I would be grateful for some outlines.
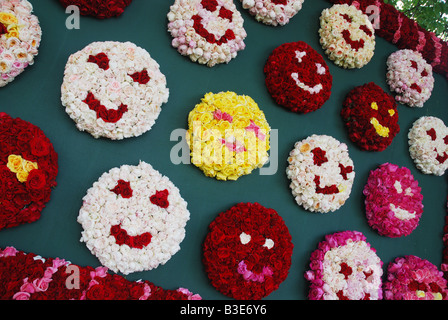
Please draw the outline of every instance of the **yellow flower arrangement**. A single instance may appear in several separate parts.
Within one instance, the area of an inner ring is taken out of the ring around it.
[[[188,119],[188,129],[186,139],[189,146],[192,163],[202,170],[206,176],[213,177],[219,180],[237,180],[240,176],[250,174],[254,169],[262,167],[268,159],[270,127],[263,112],[259,108],[257,104],[251,97],[228,91],[215,94],[208,92],[189,114]]]
[[[33,162],[23,159],[21,156],[17,155],[10,155],[9,154],[8,159],[7,167],[11,172],[16,173],[16,176],[19,181],[19,182],[23,183],[27,181],[29,173],[30,172],[35,169],[38,169],[38,165],[37,162]]]

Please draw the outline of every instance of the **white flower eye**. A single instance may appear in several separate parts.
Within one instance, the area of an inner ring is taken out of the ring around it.
[[[250,242],[251,238],[251,236],[243,232],[240,235],[240,240],[243,245],[244,245]]]
[[[274,245],[274,241],[270,239],[267,238],[264,245],[263,246],[269,249],[271,249]]]
[[[317,72],[319,75],[323,75],[327,73],[326,72],[325,66],[324,68],[321,64],[317,63],[316,62]]]

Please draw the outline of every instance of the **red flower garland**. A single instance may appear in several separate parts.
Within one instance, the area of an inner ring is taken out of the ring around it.
[[[16,300],[20,299],[33,300],[192,300],[201,299],[200,296],[191,294],[187,289],[166,290],[147,281],[132,282],[119,275],[108,273],[107,268],[101,267],[95,269],[89,266],[85,267],[78,266],[57,258],[44,259],[33,253],[25,253],[12,247],[0,249],[0,300]]]
[[[92,16],[101,19],[105,19],[113,17],[118,17],[124,12],[125,8],[131,4],[132,0],[58,0],[65,8],[71,5],[77,6],[80,10],[80,14],[86,16]]]
[[[385,92],[375,83],[371,82],[354,88],[349,93],[344,100],[341,115],[349,133],[349,138],[363,150],[376,151],[382,151],[386,149],[400,130],[398,123],[398,112],[396,103],[393,97]]]
[[[264,67],[264,72],[266,77],[265,82],[267,88],[276,103],[288,109],[293,112],[306,113],[314,111],[320,108],[329,98],[331,94],[332,82],[332,76],[328,67],[325,61],[321,55],[305,42],[299,41],[298,42],[288,43],[282,45],[273,50]]]
[[[204,242],[204,263],[206,272],[213,286],[223,294],[240,300],[250,299],[255,300],[265,297],[278,288],[281,283],[286,279],[291,265],[291,259],[293,247],[289,231],[282,219],[275,210],[266,208],[257,203],[241,203],[234,206],[227,211],[219,214],[217,218],[209,226],[210,231]]]
[[[433,33],[424,29],[415,21],[411,19],[391,5],[385,3],[381,0],[328,0],[334,4],[347,4],[355,6],[368,15],[373,13],[366,10],[370,6],[376,6],[379,10],[379,28],[375,30],[376,35],[382,37],[391,43],[396,44],[399,49],[410,49],[421,53],[423,57],[433,68],[434,72],[444,75],[448,80],[448,42],[442,40]]]
[[[36,221],[40,218],[41,212],[50,198],[52,188],[56,186],[56,178],[58,171],[58,156],[49,140],[41,129],[32,124],[18,118],[14,119],[5,113],[0,113],[0,230]],[[22,160],[20,168],[12,168],[11,157]],[[22,171],[29,173],[21,177],[16,169],[22,169],[24,165],[29,166],[28,170]]]

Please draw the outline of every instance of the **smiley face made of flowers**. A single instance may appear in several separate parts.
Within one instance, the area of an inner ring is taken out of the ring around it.
[[[251,15],[255,17],[256,21],[262,22],[267,25],[276,26],[282,26],[288,24],[291,18],[292,18],[302,9],[302,5],[305,0],[241,0],[243,8],[248,10]]]
[[[310,282],[309,292],[308,296],[310,300],[382,300],[382,278],[383,272],[382,267],[383,263],[378,256],[375,249],[366,241],[366,237],[360,232],[356,231],[344,231],[324,236],[325,240],[319,243],[317,249],[311,253],[310,262],[310,270],[305,272],[305,279]]]
[[[52,144],[41,129],[30,123],[18,118],[14,119],[5,113],[0,113],[0,230],[36,221],[41,217],[41,213],[50,198],[52,188],[56,186],[56,178],[58,171],[58,156],[54,149]]]
[[[348,69],[361,68],[367,64],[372,58],[374,54],[375,44],[375,36],[374,29],[367,15],[363,14],[363,12],[355,7],[344,4],[337,4],[328,9],[324,9],[320,18],[320,27],[319,32],[321,45],[330,59],[338,66]]]
[[[285,107],[293,112],[306,113],[314,111],[320,108],[330,98],[333,78],[325,61],[321,55],[306,43],[302,41],[286,43],[273,50],[266,63],[264,69],[266,86],[269,92],[277,104]]]
[[[41,40],[42,32],[38,18],[32,14],[33,8],[32,4],[25,0],[17,0],[13,1],[7,0],[0,0],[0,88],[11,82],[29,66],[34,64],[34,59],[37,55]]]
[[[361,86],[357,86],[348,93],[343,103],[341,115],[347,129],[350,140],[356,144],[363,150],[380,152],[386,149],[391,143],[400,130],[398,122],[398,115],[397,104],[392,96],[383,91],[383,89],[374,83],[370,82]]]
[[[389,84],[391,91],[396,93],[395,99],[399,102],[407,105],[411,107],[419,107],[421,108],[430,97],[434,86],[433,67],[425,61],[420,53],[416,51],[405,49],[394,52],[387,58],[387,65],[388,69],[387,76],[387,83]]]
[[[73,5],[78,7],[81,15],[87,16],[91,16],[100,19],[105,19],[113,17],[118,17],[124,12],[125,8],[131,4],[132,0],[97,0],[93,1],[87,0],[58,0],[66,9],[69,6]]]
[[[286,278],[290,269],[293,246],[289,231],[282,218],[275,210],[264,207],[257,203],[239,203],[228,210],[219,214],[209,226],[209,231],[203,245],[204,256],[203,261],[205,269],[213,287],[226,296],[239,300],[257,300],[267,296],[279,287]]]
[[[61,101],[66,111],[79,130],[88,132],[95,138],[103,137],[115,140],[139,136],[151,129],[160,113],[162,104],[167,102],[169,95],[169,90],[166,85],[166,77],[161,72],[158,64],[147,51],[130,42],[119,42],[108,41],[104,42],[94,42],[70,56],[66,65],[61,90]]]
[[[263,166],[269,160],[268,151],[270,147],[270,128],[263,112],[251,97],[244,95],[238,95],[234,92],[222,92],[215,94],[208,92],[189,114],[188,119],[188,128],[186,139],[190,148],[191,162],[203,171],[206,176],[215,178],[219,180],[236,180],[241,176],[249,174],[254,170]]]
[[[387,271],[387,280],[384,284],[384,300],[448,300],[447,280],[443,277],[443,272],[438,270],[436,266],[427,260],[413,255],[407,255],[409,256],[399,257],[389,264]]]
[[[393,164],[385,163],[374,170],[370,172],[367,183],[364,188],[363,193],[365,197],[366,216],[369,225],[381,235],[393,238],[410,235],[418,225],[423,212],[423,196],[421,193],[421,189],[408,168],[404,167],[399,167]]]
[[[289,154],[286,172],[287,177],[291,180],[290,187],[292,193],[298,205],[311,212],[327,213],[335,211],[345,204],[350,195],[355,176],[354,165],[349,155],[347,145],[338,141],[334,138],[326,135],[313,135],[303,140],[295,143],[293,150]]]
[[[185,227],[190,216],[186,202],[182,198],[178,189],[167,177],[163,176],[150,165],[143,162],[136,166],[124,165],[118,168],[114,168],[100,177],[87,192],[78,216],[78,221],[83,227],[81,241],[85,242],[90,251],[98,258],[103,265],[116,272],[120,271],[124,274],[153,269],[166,263],[180,248],[180,244],[185,236]]]
[[[247,34],[243,26],[244,20],[234,4],[232,0],[176,0],[170,8],[168,15],[168,30],[173,38],[172,45],[181,55],[189,57],[192,61],[212,67],[218,64],[227,63],[237,56],[238,52],[245,48],[244,40]]]
[[[424,174],[432,174],[438,176],[442,176],[448,168],[448,129],[442,120],[436,117],[430,116],[424,116],[416,120],[413,125],[408,134],[409,152],[417,168]]]

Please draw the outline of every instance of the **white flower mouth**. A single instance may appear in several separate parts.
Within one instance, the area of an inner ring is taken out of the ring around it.
[[[416,216],[416,212],[409,212],[408,210],[404,209],[399,206],[395,206],[395,205],[391,203],[389,207],[390,207],[390,210],[394,213],[395,217],[401,220],[410,220],[415,218]]]
[[[299,79],[298,73],[292,73],[291,76],[295,81],[297,86],[302,89],[310,93],[311,94],[318,94],[323,88],[322,84],[318,84],[312,87],[311,87],[307,85],[301,81]]]
[[[265,281],[265,277],[269,277],[273,275],[273,271],[270,267],[264,266],[262,272],[258,274],[247,269],[247,265],[243,259],[238,265],[238,267],[237,272],[242,275],[245,280],[248,281],[258,282],[262,283]]]

